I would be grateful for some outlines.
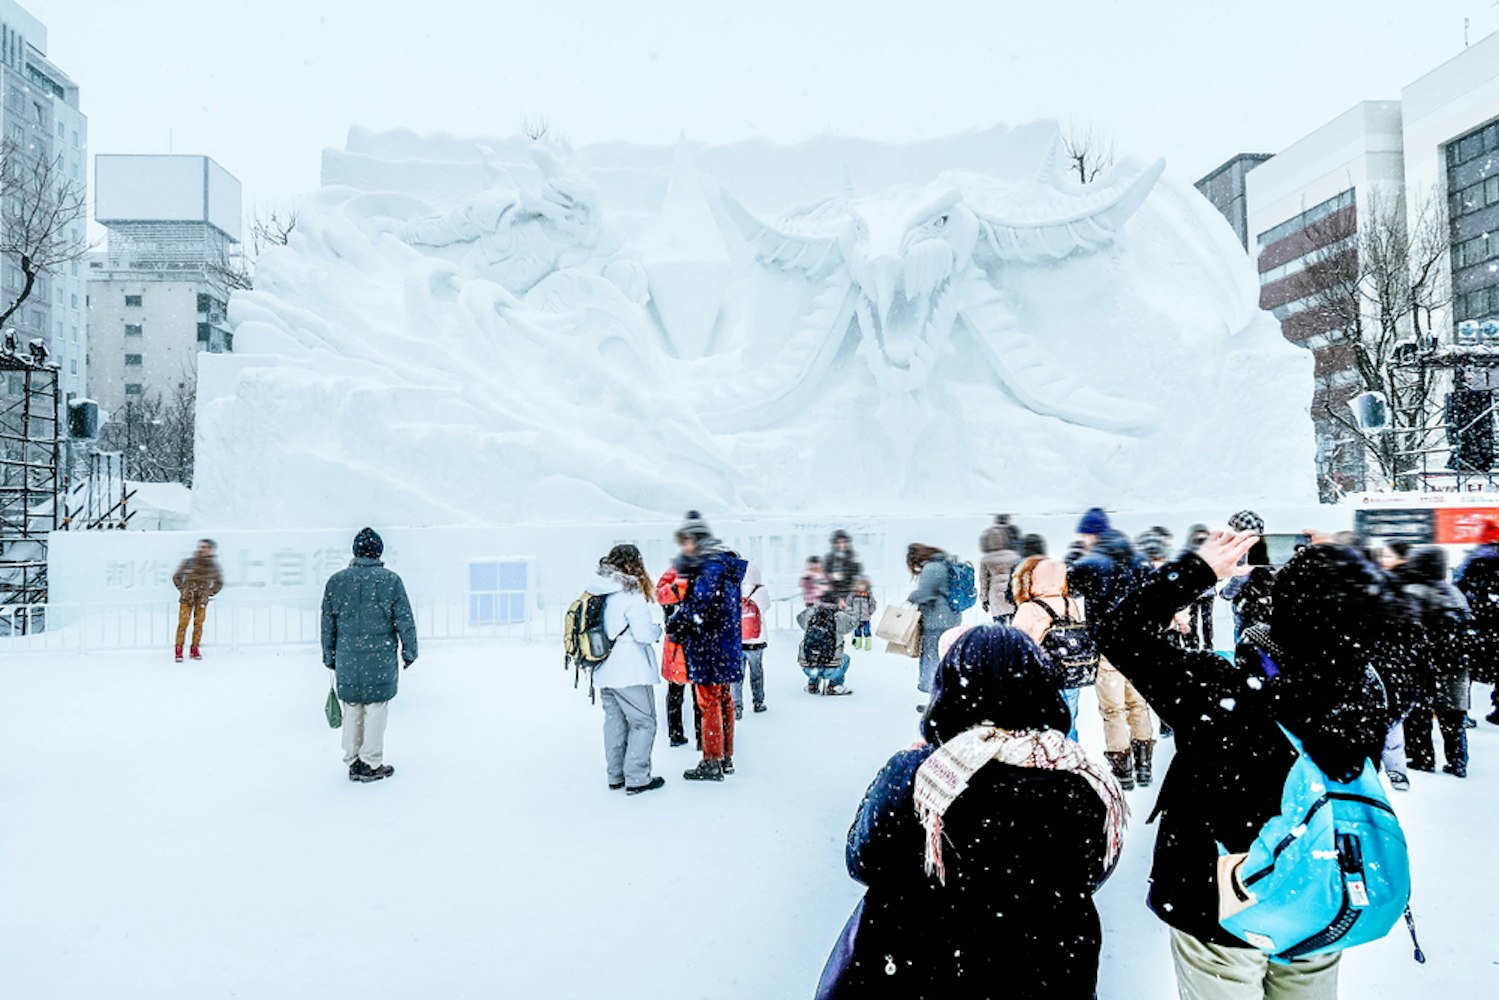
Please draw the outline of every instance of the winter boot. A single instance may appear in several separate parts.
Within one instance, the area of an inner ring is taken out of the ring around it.
[[[848,688],[842,685],[829,684],[824,692],[824,696],[840,696],[851,695],[853,692]]]
[[[1467,778],[1467,769],[1465,764],[1445,764],[1442,769],[1444,773],[1459,778]]]
[[[1137,785],[1142,788],[1150,787],[1153,779],[1153,756],[1154,740],[1132,741],[1135,778]]]
[[[1113,752],[1105,751],[1105,757],[1113,774],[1118,781],[1122,791],[1134,790],[1135,784],[1130,750]]]
[[[390,765],[382,765],[377,768],[373,768],[361,762],[363,769],[358,780],[368,783],[385,779],[393,775],[395,769]]]
[[[175,662],[180,663],[184,662],[184,647],[180,645],[175,647]]]
[[[195,661],[201,661],[203,658],[198,646],[192,646],[190,649],[190,658]]]
[[[364,775],[370,774],[370,768],[361,760],[357,759],[349,765],[348,777],[350,781],[360,781],[364,780]]]
[[[807,692],[810,694],[816,695],[820,693],[821,687],[821,681],[814,680],[809,682],[806,688]]]
[[[626,789],[626,794],[631,796],[659,789],[664,787],[665,779],[655,775],[647,784],[636,787],[630,787]]]
[[[1396,791],[1406,792],[1410,790],[1410,783],[1407,775],[1403,773],[1391,772],[1387,772],[1387,778],[1392,789]]]
[[[725,779],[721,761],[705,758],[694,768],[684,773],[684,779],[692,782],[711,781],[721,782]]]
[[[721,762],[721,767],[723,774],[728,775],[735,773],[734,759],[730,756],[725,756]]]

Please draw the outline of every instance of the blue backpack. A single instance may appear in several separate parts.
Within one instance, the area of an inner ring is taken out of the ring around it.
[[[948,587],[947,599],[952,610],[960,615],[977,604],[977,593],[974,568],[971,563],[961,561],[954,557],[947,557]]]
[[[1337,951],[1382,938],[1405,916],[1414,938],[1414,925],[1408,909],[1411,886],[1406,839],[1372,763],[1366,762],[1360,774],[1350,782],[1335,781],[1318,768],[1295,735],[1280,727],[1299,755],[1286,778],[1279,815],[1267,821],[1227,888],[1244,908],[1219,920],[1227,931],[1280,962]],[[1425,961],[1417,945],[1417,961]]]

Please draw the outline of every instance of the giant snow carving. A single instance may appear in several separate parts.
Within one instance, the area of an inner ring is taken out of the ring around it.
[[[202,359],[196,504],[200,517],[244,527],[363,521],[407,525],[660,518],[692,506],[733,514],[962,513],[997,507],[1053,509],[1093,504],[1299,503],[1311,499],[1310,362],[1258,308],[1254,268],[1210,205],[1154,165],[1122,164],[1090,184],[1077,184],[1059,164],[1055,126],[1043,124],[894,148],[831,138],[783,148],[755,144],[703,149],[609,145],[582,151],[520,139],[480,142],[354,131],[347,149],[325,155],[323,188],[303,204],[289,244],[260,259],[255,289],[232,300],[236,354]]]

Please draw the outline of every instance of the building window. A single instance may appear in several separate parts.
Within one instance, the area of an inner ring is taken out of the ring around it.
[[[70,374],[76,376],[78,373],[77,360],[70,360]]]
[[[139,367],[143,365],[143,356],[140,354],[126,354],[124,362],[126,367]]]
[[[127,383],[125,386],[125,396],[141,396],[143,393],[142,388],[142,384],[138,383]]]
[[[210,296],[200,292],[197,296],[197,310],[200,314],[210,312],[212,305],[212,300]]]
[[[197,326],[197,339],[199,343],[209,343],[211,340],[211,326],[207,323],[199,323]]]
[[[128,294],[124,296],[126,307],[141,307],[143,304],[143,296],[138,294],[133,296]]]
[[[143,326],[140,324],[125,324],[125,336],[143,336]]]
[[[233,352],[233,341],[234,337],[232,332],[225,332],[224,336],[225,352]]]
[[[1355,193],[1352,188],[1330,199],[1304,211],[1298,215],[1260,234],[1257,238],[1257,244],[1261,250],[1270,245],[1305,229],[1309,226],[1332,213],[1351,207],[1355,204]]]

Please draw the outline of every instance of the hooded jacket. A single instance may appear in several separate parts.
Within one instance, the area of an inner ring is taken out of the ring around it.
[[[859,808],[847,842],[848,873],[868,888],[829,958],[817,995],[818,1000],[1003,996],[1052,1000],[1087,1000],[1094,996],[1101,942],[1100,922],[1092,896],[1108,875],[1105,868],[1104,805],[1085,779],[1076,774],[988,763],[979,770],[945,814],[947,884],[924,872],[924,829],[913,806],[915,772],[941,742],[986,721],[1008,729],[1067,729],[1071,718],[1059,694],[1056,670],[1029,638],[1005,626],[988,626],[973,630],[951,649],[939,668],[922,730],[928,745],[896,754],[876,777]]]
[[[1013,615],[1017,611],[1011,592],[1011,579],[1014,568],[1020,560],[1019,554],[1010,546],[1009,541],[1012,532],[1006,527],[996,525],[986,530],[981,537],[981,547],[983,554],[978,567],[977,592],[985,610],[994,615]]]
[[[748,564],[713,539],[699,543],[699,555],[683,564],[692,582],[670,624],[669,633],[680,641],[684,652],[688,677],[695,684],[717,685],[742,681],[744,673],[741,622],[742,583]]]
[[[1103,531],[1090,551],[1070,565],[1068,576],[1070,591],[1084,601],[1084,612],[1089,622],[1096,623],[1112,608],[1139,585],[1149,572],[1148,564],[1136,553],[1128,537],[1116,529],[1110,528]]]
[[[1400,712],[1391,709],[1382,680],[1374,668],[1377,635],[1389,608],[1381,605],[1379,574],[1349,551],[1318,545],[1289,562],[1278,577],[1271,627],[1278,641],[1267,649],[1247,648],[1239,667],[1212,652],[1180,649],[1165,633],[1171,617],[1216,583],[1213,571],[1194,554],[1165,565],[1097,622],[1100,650],[1176,731],[1177,752],[1165,776],[1154,813],[1160,818],[1148,903],[1165,923],[1203,941],[1227,947],[1249,947],[1219,926],[1216,866],[1220,846],[1229,853],[1246,852],[1265,822],[1278,813],[1285,779],[1297,755],[1278,726],[1297,734],[1316,764],[1334,778],[1347,779],[1379,759],[1386,734]]]
[[[636,579],[613,570],[601,570],[587,589],[589,593],[606,597],[603,623],[606,633],[615,640],[609,656],[593,670],[594,683],[598,688],[608,689],[657,684],[661,677],[656,665],[654,644],[661,636],[662,630]]]

